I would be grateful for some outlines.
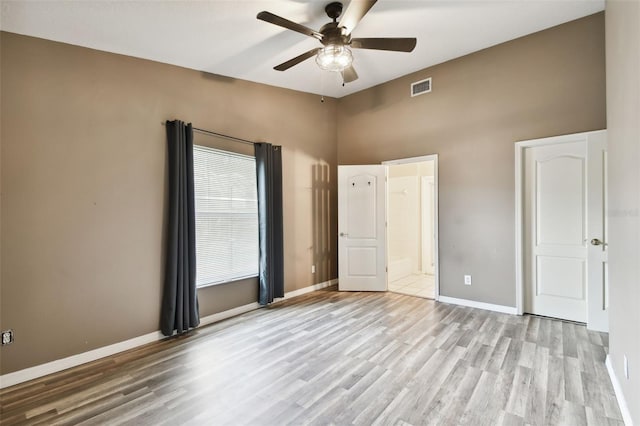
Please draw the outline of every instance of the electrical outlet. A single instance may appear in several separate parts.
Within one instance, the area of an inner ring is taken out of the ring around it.
[[[12,343],[14,340],[13,330],[5,330],[7,331],[2,331],[1,336],[1,343],[2,345],[6,345]]]
[[[315,274],[316,270],[316,269],[315,265],[312,265],[311,268],[311,273],[314,274]]]
[[[629,369],[628,360],[626,355],[623,356],[624,366],[624,374],[627,380],[628,379],[630,378],[629,372]]]
[[[464,284],[470,286],[472,283],[472,279],[471,275],[464,275]]]

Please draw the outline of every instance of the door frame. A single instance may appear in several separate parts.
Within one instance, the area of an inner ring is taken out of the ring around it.
[[[588,151],[588,142],[589,136],[601,134],[606,134],[606,130],[600,130],[536,139],[515,142],[515,246],[516,262],[515,269],[516,303],[517,315],[523,315],[524,311],[524,257],[525,253],[524,246],[524,178],[523,174],[524,170],[524,151],[528,148],[576,142],[586,142]],[[587,311],[589,309],[589,293],[587,284]],[[587,312],[587,322],[589,318],[589,312]]]
[[[432,215],[431,221],[433,225],[433,231],[430,236],[425,229],[425,211],[430,205],[431,199],[433,199],[433,206],[435,211],[435,176],[421,176],[420,183],[420,193],[421,215],[420,221],[421,225],[421,269],[422,273],[426,273],[425,269],[433,270],[435,277],[435,258],[434,254],[435,242],[435,216]],[[425,259],[425,243],[427,239],[434,239],[431,243],[431,254],[430,259]],[[430,185],[434,188],[431,189],[431,198],[427,197],[429,194],[426,187]],[[428,261],[432,263],[432,268],[425,268],[425,261]]]
[[[433,175],[434,185],[434,245],[433,249],[434,269],[434,300],[438,302],[440,295],[440,290],[439,255],[439,235],[438,230],[439,226],[438,209],[438,154],[432,154],[423,156],[398,159],[384,161],[380,164],[387,166],[421,162],[430,161],[434,161],[434,171]],[[386,210],[388,219],[389,187],[387,184]],[[389,248],[388,250],[389,239],[387,234],[387,262],[388,264]],[[388,235],[388,227],[386,227],[387,233]]]

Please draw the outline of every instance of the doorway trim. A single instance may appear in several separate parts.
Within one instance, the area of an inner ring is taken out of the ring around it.
[[[529,148],[536,147],[586,141],[589,136],[597,133],[606,132],[606,130],[600,130],[536,139],[515,142],[515,252],[516,256],[515,274],[516,296],[516,310],[518,315],[523,315],[524,311],[524,207],[523,201],[524,187],[523,165],[525,149]]]
[[[426,212],[431,205],[432,199],[434,209],[435,211],[435,180],[434,176],[421,176],[420,183],[420,192],[421,216],[420,220],[421,226],[421,251],[421,271],[424,274],[428,268],[435,276],[435,258],[434,254],[435,242],[435,217],[431,217],[430,220],[424,216],[428,215]],[[433,240],[431,243],[431,252],[428,260],[425,255],[426,249],[425,251],[426,241],[429,239]],[[433,227],[433,229],[426,229],[425,224],[429,224],[429,227]],[[431,264],[429,268],[424,267],[427,262]],[[427,189],[431,186],[430,190]]]
[[[439,256],[439,238],[438,227],[439,229],[438,196],[439,191],[438,184],[438,154],[432,154],[423,156],[383,161],[381,164],[387,166],[432,161],[434,162],[434,173],[433,177],[434,185],[434,244],[433,250],[434,268],[434,300],[437,301],[440,299],[440,279]],[[388,212],[389,188],[387,184],[387,210]],[[387,257],[388,255],[388,248],[387,250]]]

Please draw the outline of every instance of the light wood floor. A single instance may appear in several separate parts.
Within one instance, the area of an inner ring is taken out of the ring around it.
[[[587,331],[584,326],[531,316],[515,316],[438,303],[430,300],[391,293],[340,293],[336,291],[319,291],[197,330],[188,336],[150,344],[144,347],[34,381],[0,391],[1,424],[34,424],[247,425],[320,424],[405,425],[410,424],[467,425],[623,425],[604,363],[608,334]]]

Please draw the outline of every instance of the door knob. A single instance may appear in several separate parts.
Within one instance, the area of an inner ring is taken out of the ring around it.
[[[346,233],[341,232],[339,235],[342,237],[346,237],[349,235]]]
[[[603,243],[602,241],[596,238],[595,238],[590,241],[590,242],[592,245],[597,246],[602,245]]]

